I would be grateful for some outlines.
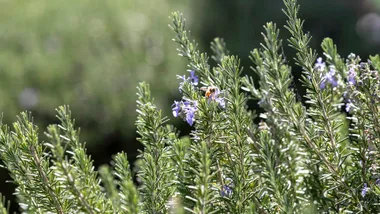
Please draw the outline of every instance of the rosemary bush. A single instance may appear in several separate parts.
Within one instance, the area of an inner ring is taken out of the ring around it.
[[[195,42],[191,41],[182,14],[172,13],[172,28],[176,35],[174,41],[179,44],[178,53],[189,60],[187,75],[178,75],[180,92],[183,100],[173,101],[173,115],[187,122],[193,129],[189,137],[179,138],[178,131],[168,123],[168,118],[155,106],[148,83],[141,83],[138,87],[137,113],[138,117],[136,123],[139,140],[145,147],[139,156],[135,171],[131,171],[126,154],[122,152],[115,155],[110,166],[103,166],[95,172],[90,156],[86,154],[85,146],[79,139],[79,134],[67,105],[57,108],[58,125],[49,125],[45,134],[48,140],[43,143],[39,141],[37,128],[28,113],[21,113],[12,129],[2,123],[0,134],[0,156],[17,186],[16,192],[21,212],[26,213],[265,213],[379,213],[380,178],[379,173],[380,105],[379,56],[374,56],[365,62],[352,53],[345,60],[340,56],[332,40],[327,38],[322,41],[323,57],[318,57],[315,50],[309,49],[310,35],[302,30],[303,22],[298,16],[299,9],[296,0],[284,0],[285,7],[283,11],[288,18],[285,28],[292,35],[287,41],[288,45],[296,50],[295,64],[302,68],[302,76],[300,80],[306,88],[305,105],[296,99],[297,95],[291,88],[292,80],[291,67],[285,59],[277,25],[271,22],[264,25],[263,44],[251,52],[252,70],[258,79],[242,75],[242,68],[238,57],[230,55],[222,39],[215,39],[211,44],[212,58],[218,65],[212,68],[208,65],[209,56],[199,51]],[[261,122],[256,124],[252,121],[258,116],[247,108],[248,100],[256,100],[265,113],[258,115]],[[1,213],[7,213],[7,206],[5,202],[0,208]]]

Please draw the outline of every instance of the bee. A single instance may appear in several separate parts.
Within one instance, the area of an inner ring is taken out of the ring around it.
[[[210,87],[201,87],[200,90],[205,91],[205,97],[207,98],[211,98],[213,101],[215,98],[215,96],[217,88],[213,86],[208,86]]]

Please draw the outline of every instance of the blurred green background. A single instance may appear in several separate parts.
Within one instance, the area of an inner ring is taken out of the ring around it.
[[[139,1],[135,0],[64,0],[43,0],[25,1],[0,0],[0,110],[4,115],[4,122],[9,124],[15,120],[18,113],[24,110],[32,111],[36,123],[40,126],[41,138],[43,140],[43,128],[49,124],[57,122],[54,109],[63,104],[70,105],[73,115],[81,129],[82,140],[87,142],[88,150],[94,159],[96,166],[109,162],[111,155],[122,150],[127,152],[131,162],[135,159],[139,145],[136,141],[134,123],[136,115],[135,111],[136,87],[139,81],[146,81],[150,83],[156,103],[180,130],[186,135],[190,128],[183,122],[172,117],[170,107],[174,99],[180,99],[176,74],[186,74],[186,60],[177,56],[176,46],[171,39],[174,35],[167,26],[170,22],[169,16],[172,11],[181,11],[185,16],[193,38],[199,42],[201,51],[209,51],[209,42],[216,36],[224,38],[231,53],[239,55],[247,73],[250,65],[248,58],[249,51],[260,46],[262,27],[267,21],[275,21],[280,28],[285,24],[286,16],[281,12],[282,0],[158,0]],[[302,18],[306,19],[305,28],[313,35],[312,46],[320,52],[319,44],[325,36],[333,38],[338,47],[339,53],[344,57],[353,52],[366,59],[368,55],[378,53],[380,49],[380,17],[378,12],[380,0],[299,0]],[[8,199],[15,199],[11,194],[14,190],[14,186],[4,181],[10,178],[6,170],[0,169],[0,192],[5,193]],[[284,50],[290,62],[294,52],[285,46]],[[289,35],[283,28],[280,34],[284,38]],[[294,74],[297,78],[299,71],[294,69]],[[18,205],[12,204],[12,209],[16,210]]]

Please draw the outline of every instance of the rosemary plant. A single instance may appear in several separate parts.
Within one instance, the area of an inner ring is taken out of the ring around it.
[[[188,73],[178,75],[181,100],[174,101],[172,108],[174,117],[180,118],[193,127],[189,137],[179,138],[179,134],[154,103],[148,83],[140,83],[137,89],[137,109],[138,115],[136,123],[139,140],[144,146],[136,162],[137,173],[132,173],[126,154],[122,152],[115,155],[110,166],[101,166],[97,172],[94,168],[90,156],[86,154],[85,144],[80,142],[78,130],[67,106],[62,106],[57,109],[58,124],[49,126],[45,133],[49,141],[42,143],[38,137],[38,130],[28,112],[21,113],[12,129],[2,123],[0,131],[0,157],[17,187],[16,192],[21,213],[192,213],[196,214],[219,213],[379,213],[380,189],[379,159],[380,143],[380,58],[377,54],[366,61],[352,53],[345,59],[340,56],[336,46],[329,37],[322,41],[323,56],[319,56],[309,45],[311,38],[303,29],[303,22],[298,15],[299,9],[296,0],[284,0],[284,12],[288,19],[285,28],[291,34],[286,43],[296,51],[295,64],[303,69],[300,81],[306,89],[305,104],[299,101],[291,86],[294,80],[291,72],[292,68],[285,59],[279,28],[272,22],[264,24],[263,42],[251,52],[252,72],[259,78],[255,80],[248,75],[243,76],[239,58],[230,54],[224,41],[218,37],[211,43],[212,57],[199,51],[195,42],[190,40],[190,34],[182,14],[176,12],[172,14],[171,28],[174,32],[179,54],[188,60]],[[256,100],[264,112],[258,116],[247,105],[248,100]],[[2,200],[0,213],[9,213],[9,206]],[[209,57],[217,63],[215,67],[210,66]],[[253,123],[257,116],[260,123]]]

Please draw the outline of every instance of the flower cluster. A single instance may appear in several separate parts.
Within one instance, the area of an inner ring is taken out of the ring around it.
[[[185,101],[174,101],[174,103],[172,106],[172,112],[174,117],[179,117],[183,118],[191,127],[194,123],[195,119],[195,114],[197,110],[197,101],[194,101],[186,99]],[[190,75],[188,78],[186,75],[181,76],[177,74],[177,78],[182,80],[179,85],[179,90],[181,93],[183,92],[185,83],[189,83],[193,86],[197,86],[198,84],[199,79],[197,75],[195,75],[195,71],[189,69]]]
[[[231,178],[227,178],[225,179],[225,183],[221,188],[221,189],[220,193],[222,197],[230,197],[232,195],[234,186],[233,180]]]
[[[314,68],[321,72],[325,70],[326,66],[325,61],[324,63],[322,57],[319,57],[317,60],[317,61],[314,67],[316,67]]]
[[[326,84],[330,84],[332,87],[333,88],[337,87],[338,85],[337,77],[336,76],[336,72],[334,67],[330,67],[329,71],[327,72],[323,78],[322,83],[321,81],[320,87],[321,89],[325,89],[326,88]]]
[[[351,67],[348,72],[347,80],[350,85],[355,85],[356,83],[356,78],[357,74],[354,68],[352,67]]]
[[[373,68],[376,68],[376,65],[372,65],[372,61],[362,62],[360,57],[354,54],[350,54],[346,62],[347,71],[346,76],[347,83],[346,85],[346,89],[343,95],[345,99],[346,105],[346,111],[350,112],[353,107],[357,110],[361,109],[366,108],[366,105],[372,105],[380,101],[379,91],[380,93],[379,75],[377,70],[373,70]],[[364,104],[368,101],[373,104]],[[366,99],[367,95],[371,98]]]
[[[225,184],[222,188],[220,193],[222,197],[226,197],[224,196],[228,197],[231,196],[233,191],[232,190],[230,186],[226,185]]]
[[[198,104],[196,100],[192,100],[188,98],[183,98],[184,101],[174,101],[174,104],[172,106],[172,112],[174,117],[180,117],[186,121],[191,127],[194,123],[197,110],[198,110],[197,105]],[[181,76],[177,75],[178,79],[182,80],[179,85],[179,91],[182,93],[187,90],[184,88],[186,84],[190,84],[192,87],[196,87],[199,82],[199,76],[195,75],[195,71],[189,69],[190,75],[188,78],[186,75]],[[225,108],[225,101],[223,97],[221,97],[222,92],[218,88],[214,87],[210,87],[210,88],[206,90],[206,97],[208,97],[208,102],[214,101],[218,103],[222,108]]]
[[[345,107],[345,111],[348,112],[355,106],[352,99],[349,98],[348,94],[350,94],[353,87],[354,88],[357,84],[357,78],[358,74],[357,71],[360,67],[362,67],[357,64],[358,59],[361,60],[355,54],[351,53],[348,57],[347,64],[346,63],[348,70],[346,74],[347,84],[347,89],[343,94],[344,97],[346,101]],[[338,87],[338,75],[334,66],[332,64],[329,68],[328,72],[326,73],[322,76],[322,80],[320,84],[320,87],[322,90],[326,88],[327,85],[331,85],[332,88]],[[326,64],[320,56],[314,66],[314,68],[322,74],[326,69]]]
[[[322,78],[322,82],[321,80],[320,87],[321,89],[325,89],[327,84],[329,84],[334,88],[338,86],[338,79],[336,75],[336,70],[334,66],[330,66],[329,69],[329,70]],[[320,56],[317,60],[317,61],[314,66],[314,68],[318,71],[322,73],[326,70],[326,64]]]
[[[190,126],[192,126],[195,120],[195,114],[197,110],[197,101],[174,101],[174,103],[172,106],[172,112],[174,117],[180,117],[184,119]]]
[[[179,88],[179,90],[182,94],[184,84],[186,83],[184,82],[190,82],[193,86],[197,86],[198,84],[198,76],[195,75],[195,71],[191,70],[189,70],[190,74],[190,77],[186,77],[184,74],[183,76],[177,75],[177,78],[182,80],[182,83],[181,81]]]
[[[322,81],[320,85],[320,89],[325,89],[327,84],[329,84],[334,88],[338,86],[338,80],[335,67],[334,66],[330,66],[328,72],[322,77]],[[355,64],[351,64],[348,61],[347,66],[349,69],[347,73],[347,81],[348,85],[352,85],[352,86],[356,85],[357,82],[356,77],[357,79],[357,74],[356,70],[359,66]],[[326,68],[326,64],[321,57],[319,57],[316,62],[314,67],[317,71],[322,72],[324,72]],[[355,58],[357,56],[354,54],[349,54],[349,59]]]

